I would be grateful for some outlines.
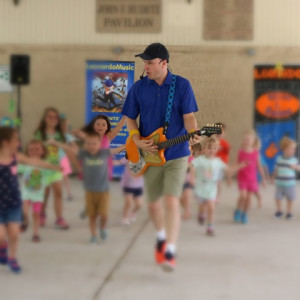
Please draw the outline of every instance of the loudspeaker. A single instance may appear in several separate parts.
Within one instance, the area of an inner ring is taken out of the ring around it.
[[[30,80],[30,59],[29,55],[11,55],[10,60],[10,82],[11,84],[20,85],[24,85],[29,84]]]

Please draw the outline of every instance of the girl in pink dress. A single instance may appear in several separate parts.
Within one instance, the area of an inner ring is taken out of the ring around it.
[[[260,158],[259,153],[255,146],[256,134],[254,130],[249,130],[244,132],[243,136],[241,149],[239,150],[238,157],[238,164],[245,161],[246,166],[240,169],[237,176],[238,186],[240,193],[238,202],[237,207],[234,213],[234,222],[241,222],[244,224],[248,224],[248,212],[250,204],[250,198],[252,194],[257,192],[258,190],[257,169],[262,177],[263,186],[265,186],[265,178],[262,166],[260,162]]]

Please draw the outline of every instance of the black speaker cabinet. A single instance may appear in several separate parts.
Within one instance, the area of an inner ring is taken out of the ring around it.
[[[10,83],[16,85],[24,85],[29,84],[30,80],[30,59],[29,55],[11,55],[10,60]]]

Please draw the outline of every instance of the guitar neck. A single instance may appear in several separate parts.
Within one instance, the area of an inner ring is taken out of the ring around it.
[[[177,137],[173,138],[157,144],[158,148],[158,150],[161,150],[178,144],[183,143],[191,138],[196,134],[199,135],[203,135],[205,132],[205,130],[200,130],[190,133]]]

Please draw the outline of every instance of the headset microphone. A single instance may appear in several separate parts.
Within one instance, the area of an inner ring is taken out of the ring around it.
[[[141,76],[140,75],[140,79],[143,79],[145,70],[143,70],[143,72]]]

